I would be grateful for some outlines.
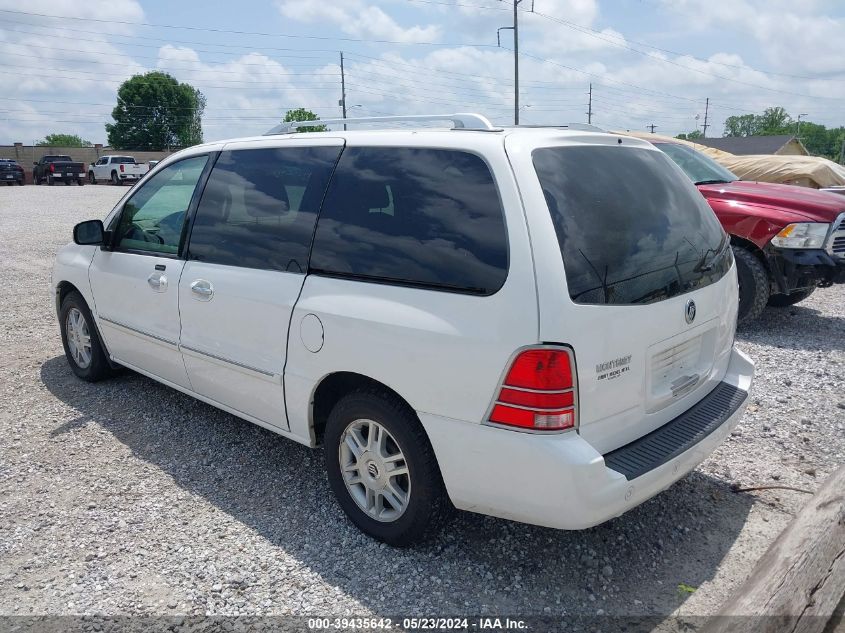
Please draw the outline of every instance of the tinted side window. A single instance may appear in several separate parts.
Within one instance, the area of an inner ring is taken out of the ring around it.
[[[301,273],[305,272],[317,213],[341,147],[299,147],[276,149],[236,150],[222,153],[211,173],[198,208],[189,244],[189,258],[210,263]]]
[[[502,287],[507,275],[508,261],[507,235],[498,191],[489,168],[479,156],[462,151],[416,148],[347,148],[342,155],[322,208],[315,237],[311,266],[313,271],[368,279],[490,295]]]
[[[117,249],[124,250],[149,251],[157,253],[178,254],[184,220],[198,181],[209,157],[203,155],[172,163],[145,182],[125,204],[117,228]]]

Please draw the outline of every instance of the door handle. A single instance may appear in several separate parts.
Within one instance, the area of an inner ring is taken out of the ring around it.
[[[168,281],[166,276],[163,272],[154,272],[148,277],[147,281],[151,288],[156,292],[162,293],[166,291],[168,286]]]
[[[213,286],[209,281],[202,279],[197,279],[191,283],[190,288],[194,299],[207,302],[212,299],[214,292]]]

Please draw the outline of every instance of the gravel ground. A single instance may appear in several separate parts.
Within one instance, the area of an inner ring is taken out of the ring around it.
[[[0,342],[4,351],[0,384],[0,614],[283,614],[316,615],[588,614],[651,615],[712,613],[746,577],[750,568],[808,497],[786,489],[735,494],[731,485],[783,484],[813,490],[845,457],[845,294],[842,287],[820,290],[798,307],[767,311],[757,324],[738,333],[738,345],[756,360],[758,375],[747,415],[731,438],[701,467],[666,492],[620,518],[588,531],[565,533],[461,512],[436,541],[412,550],[394,550],[367,539],[348,523],[334,502],[323,473],[322,455],[130,372],[94,386],[75,379],[65,363],[47,285],[55,250],[69,240],[74,222],[104,215],[126,190],[109,186],[39,187],[0,188]]]

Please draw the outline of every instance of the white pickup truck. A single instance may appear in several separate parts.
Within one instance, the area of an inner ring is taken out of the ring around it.
[[[99,181],[104,180],[110,181],[113,185],[119,185],[126,181],[135,182],[139,180],[147,173],[149,167],[145,164],[137,164],[133,156],[103,156],[89,166],[88,171],[88,176],[90,184],[95,184]]]

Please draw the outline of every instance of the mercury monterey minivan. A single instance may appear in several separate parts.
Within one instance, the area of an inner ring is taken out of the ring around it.
[[[215,142],[189,148],[162,161],[134,187],[105,219],[76,225],[73,242],[58,253],[52,280],[64,347],[72,371],[92,382],[123,366],[303,444],[323,447],[328,480],[341,507],[360,530],[392,545],[407,545],[431,533],[451,507],[559,529],[583,529],[616,517],[671,485],[708,456],[740,420],[751,384],[754,364],[733,346],[737,316],[737,274],[727,235],[693,184],[668,157],[643,140],[577,128],[496,128],[480,114],[398,118],[420,124],[412,128],[295,133],[297,124],[261,137]],[[452,121],[453,127],[424,127],[429,119]]]

